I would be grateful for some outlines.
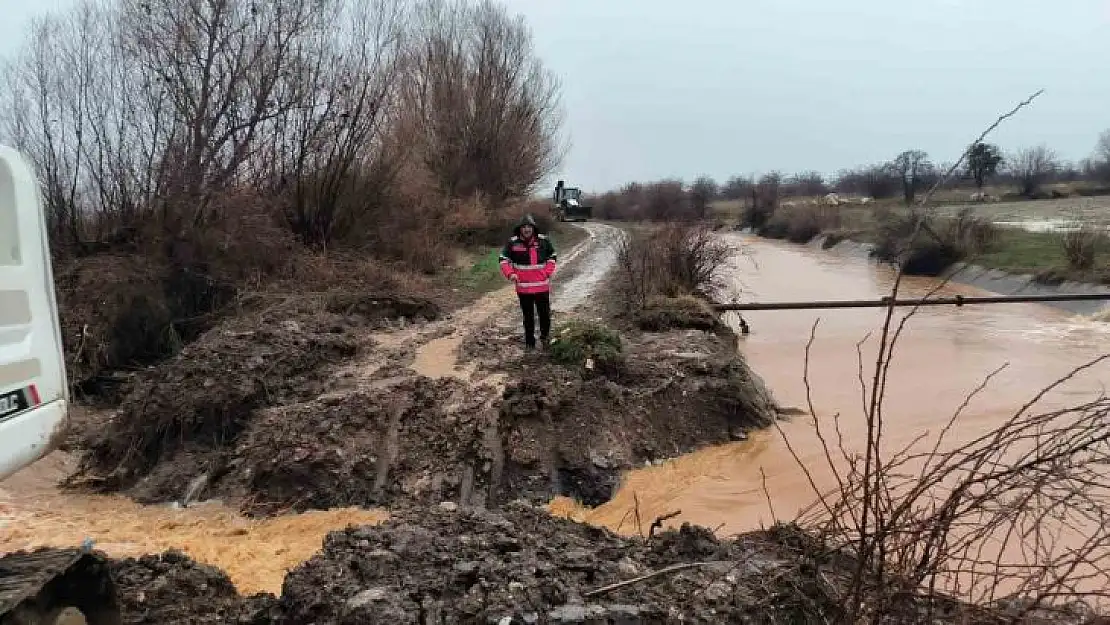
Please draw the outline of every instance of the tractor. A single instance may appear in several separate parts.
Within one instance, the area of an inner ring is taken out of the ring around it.
[[[553,198],[554,202],[552,210],[554,217],[561,221],[586,221],[592,217],[592,207],[584,202],[581,189],[565,186],[564,181],[559,180],[555,187]]]

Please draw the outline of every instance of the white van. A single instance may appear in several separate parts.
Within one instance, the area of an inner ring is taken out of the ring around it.
[[[34,462],[54,449],[60,440],[67,416],[68,392],[45,218],[37,180],[25,159],[16,151],[0,145],[0,480]]]

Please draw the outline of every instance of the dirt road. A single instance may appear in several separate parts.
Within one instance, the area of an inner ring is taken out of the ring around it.
[[[344,507],[260,520],[245,518],[216,499],[184,509],[177,505],[143,506],[121,496],[98,496],[59,492],[56,484],[73,469],[73,458],[57,453],[0,484],[0,553],[44,545],[63,546],[77,544],[88,537],[110,555],[123,557],[178,548],[200,561],[226,570],[241,592],[279,591],[285,572],[317,551],[326,532],[353,524],[376,523],[388,516],[384,511]],[[445,319],[370,333],[360,339],[371,348],[337,371],[321,399],[301,406],[311,418],[325,420],[321,407],[362,394],[390,393],[394,386],[410,380],[415,372],[433,379],[455,378],[461,381],[441,403],[492,403],[504,387],[498,375],[472,379],[475,363],[460,361],[459,346],[481,329],[497,324],[510,333],[519,323],[512,286],[505,286]],[[555,309],[564,313],[583,303],[613,263],[620,230],[603,224],[585,223],[589,238],[562,255],[562,269],[556,277]],[[187,489],[185,482],[180,482],[182,497]]]

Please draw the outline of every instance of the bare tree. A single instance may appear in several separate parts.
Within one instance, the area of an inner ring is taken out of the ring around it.
[[[559,83],[536,56],[530,31],[522,17],[511,17],[504,6],[487,0],[475,5],[461,0],[427,0],[418,7],[416,33],[409,50],[405,89],[406,107],[419,134],[421,158],[448,197],[466,197],[480,192],[496,206],[511,197],[526,195],[558,164],[561,156],[557,137],[561,121]]]
[[[687,193],[683,184],[680,180],[662,180],[644,186],[644,215],[649,219],[658,221],[675,220],[687,220],[694,217],[691,205],[691,199]]]
[[[189,213],[194,224],[204,222],[212,192],[241,181],[239,177],[267,123],[284,116],[302,104],[295,89],[283,88],[293,78],[289,72],[296,44],[307,31],[326,27],[319,17],[328,13],[303,0],[277,0],[265,4],[242,0],[170,0],[154,3],[143,0],[121,0],[125,51],[151,73],[150,79],[163,84],[173,111],[173,128],[167,156],[175,160],[165,185],[171,197],[180,198],[179,210]]]
[[[828,188],[824,181],[824,177],[818,172],[812,171],[792,175],[787,181],[786,186],[789,187],[789,194],[802,197],[823,196],[828,192]]]
[[[750,188],[755,184],[751,177],[743,176],[733,176],[727,180],[725,184],[721,186],[721,194],[725,199],[732,200],[738,200],[748,197]]]
[[[898,177],[893,170],[893,164],[886,163],[852,170],[846,170],[839,173],[835,188],[842,192],[863,194],[875,199],[883,199],[891,197],[895,194],[900,182]]]
[[[771,172],[760,177],[757,183],[749,188],[750,200],[741,219],[740,226],[749,227],[757,231],[764,227],[778,208],[783,177],[780,172]]]
[[[1088,168],[1090,174],[1101,181],[1110,182],[1110,129],[1101,133],[1097,142],[1094,154]]]
[[[1110,162],[1110,130],[1105,130],[1100,135],[1096,147],[1095,153],[1096,157],[1105,162]]]
[[[258,173],[276,192],[287,195],[286,214],[291,228],[307,245],[328,245],[338,231],[355,234],[361,215],[388,202],[389,190],[404,159],[391,135],[397,118],[407,15],[401,0],[365,0],[341,6],[327,16],[318,16],[320,27],[298,42],[289,63],[290,82],[284,86],[300,104],[276,120],[265,158],[258,161]]]
[[[1008,170],[1011,176],[1017,181],[1022,195],[1033,198],[1039,191],[1041,186],[1056,170],[1058,166],[1058,160],[1055,152],[1043,144],[1038,146],[1019,150],[1008,159]]]
[[[711,177],[705,176],[701,176],[691,185],[690,192],[690,197],[691,207],[696,218],[703,219],[708,215],[708,210],[711,202],[717,198],[719,194],[719,189],[717,184]]]

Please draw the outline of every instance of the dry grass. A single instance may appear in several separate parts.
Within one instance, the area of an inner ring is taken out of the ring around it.
[[[1099,256],[1110,249],[1110,239],[1105,230],[1088,224],[1079,223],[1076,227],[1067,230],[1061,236],[1061,241],[1069,269],[1080,271],[1088,271],[1094,268]]]

